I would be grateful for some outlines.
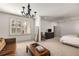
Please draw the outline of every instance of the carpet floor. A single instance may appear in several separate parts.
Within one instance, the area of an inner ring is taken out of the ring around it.
[[[45,47],[50,51],[52,57],[53,56],[79,56],[79,48],[73,47],[68,45],[62,44],[59,40],[59,38],[55,38],[53,39],[54,38],[43,41],[39,42],[39,44]],[[27,41],[23,42],[17,42],[16,55],[17,56],[31,56],[31,54],[30,53],[26,53],[26,45],[28,45],[34,42],[35,41]]]

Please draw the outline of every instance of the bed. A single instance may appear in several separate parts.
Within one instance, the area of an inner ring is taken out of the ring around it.
[[[79,37],[76,35],[64,35],[66,36],[62,36],[60,39],[60,42],[71,45],[77,47],[79,47]]]

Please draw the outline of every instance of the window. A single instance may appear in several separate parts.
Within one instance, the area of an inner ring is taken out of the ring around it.
[[[31,29],[30,22],[28,20],[18,19],[10,19],[10,35],[17,35],[30,34],[31,33]]]

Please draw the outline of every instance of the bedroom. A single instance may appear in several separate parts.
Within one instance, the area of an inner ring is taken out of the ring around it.
[[[47,50],[48,48],[51,54],[51,56],[58,56],[56,55],[63,56],[70,56],[72,55],[79,56],[79,48],[74,47],[67,45],[61,43],[60,40],[62,37],[68,35],[66,38],[74,38],[73,40],[75,41],[74,39],[76,39],[79,47],[78,39],[79,31],[79,11],[78,13],[79,7],[78,9],[79,5],[78,3],[70,3],[72,4],[64,3],[54,3],[56,4],[52,3],[30,3],[30,5],[33,10],[35,9],[40,16],[41,14],[40,22],[39,20],[35,22],[35,20],[29,20],[31,23],[31,34],[25,34],[19,33],[23,35],[18,35],[15,33],[17,35],[12,34],[14,35],[10,35],[10,19],[18,19],[25,20],[26,18],[27,17],[23,17],[20,12],[21,12],[22,8],[21,8],[23,5],[27,7],[28,4],[26,3],[22,4],[20,3],[16,3],[12,4],[6,3],[8,4],[0,4],[0,37],[7,38],[16,38],[16,56],[28,56],[31,54],[27,53],[26,52],[26,45],[28,45],[34,42],[34,38],[36,42],[37,41],[40,41],[36,43],[38,43],[43,46],[47,48]],[[42,39],[41,41],[41,32],[43,32],[44,37],[45,35],[44,36],[45,32],[47,32],[48,29],[52,29],[52,32],[54,32],[54,38],[47,39],[43,41]],[[39,35],[34,31],[37,31],[36,28],[37,30],[39,26]],[[72,39],[69,43],[72,43],[73,42]],[[38,37],[38,38],[35,37],[39,36]],[[53,28],[54,27],[56,28]]]

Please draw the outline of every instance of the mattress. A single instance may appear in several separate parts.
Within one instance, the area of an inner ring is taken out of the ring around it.
[[[66,36],[62,36],[60,40],[60,42],[68,44],[74,46],[79,47],[79,37],[75,36],[67,35]]]

